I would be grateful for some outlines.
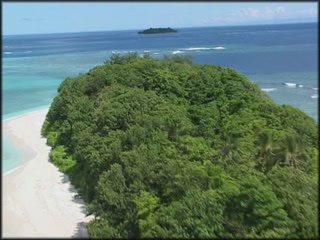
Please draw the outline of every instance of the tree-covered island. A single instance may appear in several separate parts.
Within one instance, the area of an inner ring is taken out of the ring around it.
[[[178,31],[174,29],[167,27],[169,28],[151,28],[141,31],[138,32],[138,34],[153,34],[168,33],[175,33]]]
[[[154,59],[147,55],[140,57],[135,53],[124,56],[114,55],[104,64],[91,69],[88,73],[64,80],[58,88],[58,92],[48,112],[42,131],[52,149],[50,155],[50,160],[69,176],[86,202],[88,210],[95,215],[95,219],[88,224],[90,238],[140,238],[144,237],[179,238],[318,238],[318,129],[315,120],[296,108],[286,105],[278,105],[255,84],[233,69],[212,65],[193,64],[190,58],[177,56]]]

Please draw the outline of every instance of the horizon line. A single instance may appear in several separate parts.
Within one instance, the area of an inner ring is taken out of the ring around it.
[[[253,24],[248,23],[232,25],[224,25],[206,26],[202,26],[182,27],[172,27],[175,29],[199,28],[204,28],[223,27],[237,27],[256,26],[260,26],[279,25],[302,24],[310,23],[318,23],[318,21],[307,21],[303,22],[295,22],[267,23],[251,23]],[[67,34],[84,33],[88,33],[107,32],[126,31],[138,31],[142,29],[140,28],[136,28],[138,29],[127,29],[107,30],[100,30],[86,31],[66,32],[60,32],[40,33],[32,33],[12,34],[3,34],[2,37],[15,36],[35,35],[42,35],[61,34]]]

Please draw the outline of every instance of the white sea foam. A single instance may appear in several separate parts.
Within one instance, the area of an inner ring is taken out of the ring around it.
[[[215,50],[221,50],[225,49],[224,47],[220,46],[216,47],[210,47],[212,48],[208,47],[193,47],[182,49],[179,50],[188,51],[198,51],[196,52],[200,51]]]
[[[156,52],[152,54],[156,55],[161,54]]]
[[[269,92],[277,90],[277,88],[262,88],[261,90],[265,92]]]
[[[212,48],[200,47],[190,47],[192,48],[187,48],[182,50],[191,51],[198,51],[205,50],[209,50]]]
[[[295,83],[285,83],[286,86],[290,88],[294,88],[298,85]]]
[[[149,50],[144,50],[143,52],[147,53],[151,52]]]
[[[186,51],[176,50],[178,51],[173,51],[172,54],[180,54],[185,52]]]
[[[125,54],[131,51],[125,51],[127,50],[119,51],[115,50],[110,52],[113,54]]]
[[[4,54],[8,55],[12,54],[12,52],[4,52]]]
[[[301,88],[304,86],[301,84],[298,86]]]
[[[21,167],[22,166],[18,166],[12,169],[7,172],[3,173],[3,176],[7,175],[15,171]]]
[[[226,48],[220,46],[219,47],[215,47],[211,49],[218,50],[222,50]]]
[[[319,89],[317,88],[312,88],[312,89],[317,91]]]
[[[26,51],[23,53],[31,53],[33,51]]]
[[[311,98],[316,99],[318,98],[318,94],[315,94],[311,96]]]

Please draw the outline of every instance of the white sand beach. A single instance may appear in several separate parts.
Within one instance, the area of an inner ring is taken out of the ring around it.
[[[87,237],[87,232],[84,225],[89,219],[85,217],[85,207],[82,201],[74,198],[76,193],[67,176],[60,172],[48,159],[48,154],[51,148],[46,145],[46,139],[41,137],[40,130],[48,109],[44,109],[23,115],[19,117],[2,122],[3,133],[25,153],[24,158],[25,162],[17,169],[3,176],[2,180],[2,237],[37,237],[72,238]]]

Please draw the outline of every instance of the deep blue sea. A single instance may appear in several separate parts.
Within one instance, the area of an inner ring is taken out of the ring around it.
[[[194,62],[227,66],[238,70],[258,85],[279,104],[289,104],[300,109],[317,121],[318,95],[318,23],[313,23],[296,24],[222,27],[188,28],[178,29],[178,33],[149,35],[137,34],[137,30],[96,32],[49,34],[21,35],[3,36],[2,57],[2,116],[3,120],[50,105],[57,92],[57,87],[67,76],[76,76],[80,73],[84,73],[94,66],[102,63],[114,53],[124,54],[130,52],[147,53],[156,58],[160,58],[164,55],[191,55]],[[17,146],[13,146],[3,135],[2,173],[8,172],[19,164]]]

